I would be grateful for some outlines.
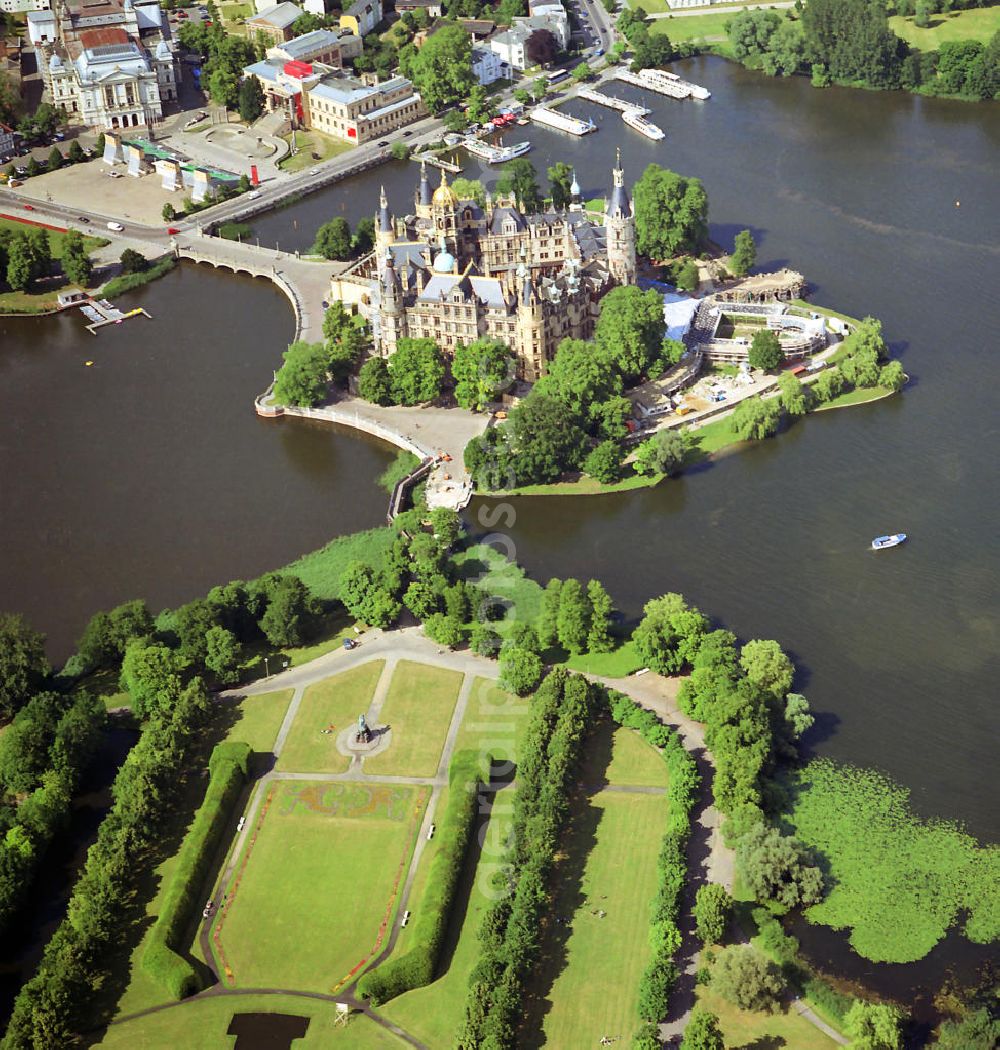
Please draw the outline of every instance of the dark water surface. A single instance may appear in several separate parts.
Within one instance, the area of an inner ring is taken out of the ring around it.
[[[47,635],[53,660],[67,656],[91,612],[140,596],[155,610],[194,598],[217,583],[275,568],[337,535],[384,521],[386,498],[374,480],[394,454],[382,444],[305,420],[258,420],[252,399],[265,387],[295,329],[288,300],[270,284],[186,264],[163,279],[119,300],[121,307],[146,306],[154,320],[136,319],[89,335],[77,311],[50,318],[0,320],[0,609],[22,612]]]

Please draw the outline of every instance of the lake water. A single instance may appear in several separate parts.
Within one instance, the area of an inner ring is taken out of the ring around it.
[[[667,139],[652,144],[603,111],[599,133],[579,140],[535,127],[516,129],[506,141],[530,138],[538,171],[561,159],[575,164],[586,197],[606,192],[616,147],[621,147],[629,184],[651,160],[703,179],[710,195],[713,238],[726,246],[744,226],[754,231],[760,267],[794,266],[809,278],[815,301],[857,316],[877,315],[912,380],[903,397],[809,418],[777,439],[720,459],[654,490],[613,497],[518,499],[512,535],[517,558],[537,577],[598,575],[631,617],[657,593],[676,589],[743,637],[774,637],[793,654],[819,722],[808,743],[820,755],[880,768],[911,789],[920,813],[961,819],[983,840],[1000,838],[994,783],[1000,629],[998,516],[996,331],[1000,318],[1000,107],[837,89],[816,91],[804,79],[773,80],[711,58],[682,63],[677,71],[710,88],[712,101],[680,103],[646,96]],[[392,454],[381,446],[321,426],[256,420],[251,407],[293,331],[287,302],[268,285],[188,266],[122,302],[145,305],[155,317],[87,335],[79,318],[0,322],[3,412],[0,535],[5,554],[0,607],[24,611],[63,655],[92,610],[141,594],[157,609],[200,594],[214,583],[276,566],[336,535],[381,521],[385,502],[373,479]],[[319,224],[341,213],[353,223],[373,211],[381,180],[398,215],[410,208],[418,167],[398,161],[264,217],[254,225],[261,242],[305,250]],[[867,548],[872,535],[899,530],[912,536],[905,547],[876,555]],[[465,159],[466,175],[494,182],[497,173]],[[816,955],[836,960],[838,950],[817,938]],[[616,84],[613,94],[639,98],[634,88]],[[950,961],[964,961],[960,941]]]

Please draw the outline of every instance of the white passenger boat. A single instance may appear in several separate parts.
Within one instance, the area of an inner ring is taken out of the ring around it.
[[[622,119],[625,124],[652,140],[660,140],[664,138],[665,134],[659,127],[647,120],[639,113],[633,110],[622,111]]]
[[[501,164],[526,154],[531,148],[531,143],[527,141],[508,146],[495,146],[472,137],[464,139],[463,144],[469,153],[491,164]]]

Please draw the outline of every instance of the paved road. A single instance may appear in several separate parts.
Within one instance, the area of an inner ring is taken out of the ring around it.
[[[719,5],[690,9],[680,9],[647,15],[650,20],[685,17],[697,17],[712,14],[731,14],[735,15],[747,10],[776,9],[791,8],[795,6],[794,0],[773,0],[773,2],[766,2],[743,5]]]

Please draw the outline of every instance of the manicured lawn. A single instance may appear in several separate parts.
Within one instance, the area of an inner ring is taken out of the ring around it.
[[[378,721],[392,728],[391,746],[381,754],[364,760],[365,773],[419,776],[433,776],[436,772],[464,676],[459,672],[442,669],[409,661],[400,661],[397,665]]]
[[[695,444],[695,451],[691,457],[690,462],[696,462],[707,455],[739,442],[731,428],[731,422],[729,416],[725,418],[708,423],[690,432]]]
[[[640,1024],[637,1012],[639,978],[650,957],[648,938],[650,907],[656,888],[656,861],[669,809],[664,797],[603,792],[575,801],[564,846],[566,856],[557,870],[551,917],[571,922],[569,929],[556,923],[548,927],[543,942],[543,962],[529,991],[536,999],[526,1007],[529,1018],[539,1019],[544,1036],[530,1039],[522,1045],[568,1048],[597,1046],[602,1035],[618,1037],[627,1048]]]
[[[65,234],[52,230],[47,230],[53,258],[57,259],[61,258],[64,239]],[[0,216],[0,230],[7,229],[17,232],[26,232],[32,228],[32,223],[26,221],[22,222]],[[83,239],[86,251],[91,252],[109,243],[108,239],[86,235]]]
[[[338,752],[335,743],[337,734],[347,725],[355,723],[359,714],[367,711],[383,668],[385,661],[373,661],[308,687],[277,763],[277,769],[300,772],[343,772],[348,768],[349,759]]]
[[[637,732],[623,727],[617,727],[607,718],[603,717],[593,726],[577,780],[591,790],[595,790],[607,784],[618,786],[666,787],[668,783],[668,772],[661,754],[654,748],[644,742]]]
[[[291,1043],[295,1050],[396,1050],[407,1045],[363,1015],[354,1016],[347,1027],[335,1026],[336,1009],[333,1002],[292,996],[270,995],[234,995],[190,1000],[163,1011],[112,1026],[97,1045],[104,1050],[163,1050],[164,1046],[188,1050],[233,1050],[235,1036],[226,1034],[234,1014],[274,1013],[309,1018],[309,1024],[304,1037]]]
[[[974,40],[986,43],[1000,28],[1000,7],[994,6],[957,11],[947,15],[940,14],[932,15],[928,28],[917,28],[912,17],[893,16],[889,20],[889,26],[891,30],[913,47],[921,51],[937,50],[944,42]]]
[[[302,171],[353,148],[350,143],[343,142],[315,131],[300,131],[295,131],[295,145],[297,152],[281,161],[279,165],[286,172]],[[291,136],[285,136],[286,140],[291,142]],[[314,157],[314,152],[319,157]]]
[[[266,814],[254,814],[255,835],[241,858],[228,891],[229,902],[212,930],[219,933],[225,965],[231,969],[235,986],[280,988],[332,992],[356,967],[358,972],[380,945],[380,925],[395,913],[397,885],[401,889],[427,797],[428,789],[381,785],[277,782],[265,800]]]
[[[718,1017],[726,1047],[740,1048],[781,1046],[790,1048],[807,1047],[813,1050],[837,1046],[835,1042],[793,1011],[775,1014],[760,1013],[740,1010],[704,986],[697,986],[698,1003]]]
[[[834,317],[856,326],[862,322],[858,319],[850,316],[827,307],[816,305],[815,303],[800,299],[794,299],[790,301],[791,305],[797,306],[807,311],[816,313],[830,317]]]
[[[476,545],[456,554],[454,558],[458,573],[465,579],[473,581],[485,589],[489,596],[511,602],[514,607],[505,620],[493,625],[503,635],[513,622],[535,623],[540,610],[542,587],[526,575],[523,569],[514,562],[507,560],[502,551],[485,545]]]
[[[701,40],[714,44],[714,50],[725,54],[729,47],[725,24],[742,10],[746,9],[741,5],[732,8],[699,16],[658,19],[649,23],[650,32],[667,35],[673,43],[684,41]]]
[[[456,738],[455,751],[469,749],[481,754],[492,754],[495,762],[517,761],[518,747],[526,725],[529,711],[529,699],[517,697],[500,689],[494,681],[484,678],[475,678],[471,689],[465,715]]]
[[[565,663],[568,668],[585,673],[599,675],[611,678],[625,677],[642,668],[643,662],[636,652],[631,641],[627,641],[611,653],[584,654],[571,656]]]
[[[825,411],[830,409],[868,403],[892,396],[893,392],[887,388],[876,386],[868,388],[857,388],[841,394],[832,400],[822,405],[816,407],[815,411]]]
[[[534,495],[601,495],[652,487],[664,479],[662,474],[649,477],[631,474],[620,481],[608,484],[604,484],[587,475],[582,475],[578,480],[543,484],[530,485],[491,494],[497,496]]]
[[[271,751],[293,694],[292,688],[259,695],[245,696],[237,701],[225,702],[231,706],[236,719],[228,730],[225,739],[246,742],[255,752],[266,753]]]

